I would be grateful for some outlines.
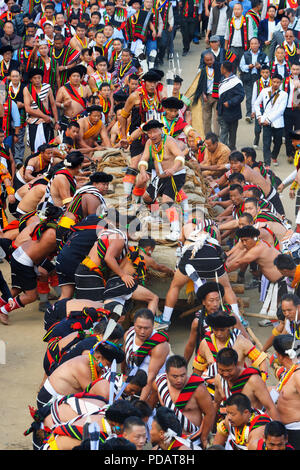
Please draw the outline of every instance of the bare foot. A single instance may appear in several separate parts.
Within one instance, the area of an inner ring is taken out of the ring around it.
[[[9,325],[8,316],[7,314],[0,313],[0,319],[1,323],[5,325]]]

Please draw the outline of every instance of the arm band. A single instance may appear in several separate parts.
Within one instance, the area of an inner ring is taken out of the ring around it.
[[[34,171],[34,167],[30,165],[29,164],[26,168],[26,170],[30,171]]]
[[[228,435],[228,431],[225,425],[224,420],[223,420],[217,424],[217,432],[219,432],[222,436],[226,436]]]
[[[143,160],[141,160],[138,164],[138,168],[140,171],[140,167],[143,166],[144,166],[146,171],[148,168],[148,162]]]
[[[206,369],[208,364],[207,363],[203,357],[198,354],[196,358],[194,359],[193,364],[193,368],[194,368],[200,371],[204,371]]]
[[[277,336],[281,334],[281,332],[280,334],[276,328],[273,328],[272,333],[273,336]]]
[[[7,186],[6,189],[8,195],[14,195],[15,193],[15,191],[13,187],[9,186]]]
[[[257,367],[267,358],[267,354],[264,352],[260,352],[259,356],[253,361],[252,366],[252,367],[256,368]]]
[[[122,117],[126,119],[127,119],[130,114],[130,113],[127,112],[123,109],[122,109],[120,114],[121,114]]]
[[[68,198],[67,198],[63,200],[62,201],[63,205],[68,203],[72,201],[72,199],[74,198],[70,197]]]
[[[175,159],[175,163],[177,160],[178,162],[179,160],[184,167],[185,161],[184,157],[180,156],[177,156]]]

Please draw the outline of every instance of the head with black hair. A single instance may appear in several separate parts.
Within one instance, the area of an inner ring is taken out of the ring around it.
[[[295,321],[296,315],[298,316],[298,320],[300,320],[300,314],[298,313],[300,302],[300,298],[295,294],[286,294],[282,296],[281,301],[282,312],[286,319],[290,321]]]
[[[243,185],[245,182],[245,178],[243,174],[241,173],[235,172],[231,174],[230,174],[228,179],[230,184],[239,184],[243,186]]]
[[[145,371],[141,369],[139,369],[136,373],[135,375],[129,377],[128,380],[129,382],[124,391],[125,396],[130,396],[139,395],[144,387],[146,386],[147,382],[147,375]]]
[[[243,168],[245,165],[245,158],[242,152],[235,150],[234,152],[233,150],[229,156],[230,169],[231,167],[232,172],[241,172]]]
[[[227,416],[228,419],[231,424],[236,427],[242,427],[246,425],[249,421],[251,415],[252,409],[250,400],[246,394],[240,393],[235,393],[228,398],[225,403]]]
[[[90,351],[90,357],[96,369],[99,374],[103,374],[105,367],[110,367],[113,361],[116,360],[116,363],[120,363],[124,361],[125,356],[123,351],[118,345],[113,342],[109,340],[101,341],[96,343]]]
[[[230,200],[235,207],[236,207],[240,206],[243,202],[244,201],[243,196],[243,187],[239,184],[231,184],[229,188],[229,196]]]
[[[113,175],[103,172],[94,172],[90,177],[90,182],[93,186],[99,190],[102,195],[106,195],[107,194],[109,189],[109,185],[113,179]]]
[[[128,418],[134,416],[141,417],[140,411],[135,408],[129,401],[125,400],[117,400],[106,410],[105,414],[105,418],[108,422],[111,427],[113,432],[118,435],[122,434],[124,421]]]
[[[144,237],[140,239],[138,243],[138,247],[144,251],[146,255],[151,256],[151,255],[154,250],[156,245],[156,241],[153,238],[149,237]]]
[[[218,372],[224,380],[229,380],[231,381],[238,377],[239,373],[238,358],[238,354],[234,349],[230,348],[223,348],[217,353],[216,360]]]
[[[252,225],[254,221],[254,220],[251,214],[247,213],[248,212],[244,212],[240,215],[238,223],[239,224],[239,228],[241,228],[245,226]]]
[[[290,364],[291,359],[289,355],[289,351],[293,348],[293,343],[294,337],[290,334],[283,334],[275,337],[273,341],[273,346],[276,352],[278,362],[281,365],[287,366],[288,370],[290,368]]]
[[[241,150],[244,156],[246,164],[252,167],[253,164],[256,160],[256,152],[254,148],[250,147],[243,147]]]
[[[123,430],[123,435],[127,440],[131,442],[136,446],[136,450],[143,450],[144,445],[146,444],[147,438],[146,427],[144,421],[139,417],[131,416],[124,421]]]
[[[254,219],[259,212],[258,201],[255,197],[250,197],[245,199],[245,205],[244,207],[245,211],[251,214]]]
[[[288,441],[288,432],[285,426],[282,422],[274,420],[266,424],[264,431],[264,438],[265,446],[264,450],[273,451],[279,451],[286,450],[286,445]]]
[[[172,387],[178,390],[182,390],[185,385],[187,381],[187,363],[186,359],[182,356],[178,355],[173,355],[168,358],[166,362],[166,372],[168,380]]]
[[[254,185],[245,185],[243,189],[244,193],[244,197],[247,199],[255,199],[258,201],[261,199],[262,193],[261,189],[258,186]]]
[[[142,400],[133,400],[135,401],[131,401],[131,402],[137,410],[139,410],[141,414],[141,418],[142,418],[144,422],[147,422],[148,420],[152,415],[153,410],[152,409],[146,401]]]
[[[73,171],[79,172],[81,168],[81,166],[84,160],[84,155],[79,151],[73,150],[75,151],[70,152],[64,160],[64,166],[69,170],[75,172]]]
[[[152,427],[150,433],[150,437],[152,445],[158,445],[162,450],[167,450],[170,444],[175,438],[170,436],[168,431],[170,430],[178,436],[181,436],[182,432],[182,428],[180,423],[174,412],[170,409],[166,407],[159,407],[157,411],[152,423]]]
[[[124,331],[123,327],[119,324],[117,323],[112,333],[111,334],[108,339],[113,342],[118,343],[120,343],[123,339],[124,335]],[[107,327],[108,321],[107,317],[102,317],[99,322],[94,325],[93,329],[94,333],[100,336],[103,336]]]
[[[230,328],[236,325],[236,317],[227,313],[220,309],[219,310],[208,316],[206,320],[207,325],[212,329],[215,338],[219,342],[225,344],[230,338]]]
[[[152,335],[154,324],[154,315],[152,311],[146,308],[142,308],[138,310],[137,310],[134,316],[134,320],[133,320],[135,332],[138,339],[143,342]]]
[[[252,225],[246,225],[236,230],[236,236],[240,239],[241,243],[246,250],[248,251],[253,248],[256,244],[259,236],[261,232]]]
[[[221,74],[225,76],[226,77],[230,76],[233,73],[234,69],[234,64],[228,61],[226,61],[221,64]]]
[[[213,154],[217,149],[219,144],[219,139],[218,135],[212,132],[208,132],[205,137],[205,144],[208,152],[209,152]]]
[[[129,94],[133,93],[139,86],[139,78],[137,74],[130,74],[128,80]]]
[[[295,275],[297,265],[296,264],[292,256],[287,254],[279,254],[274,260],[273,262],[276,267],[284,277],[289,277],[293,279]]]
[[[256,10],[257,12],[261,11],[263,5],[263,1],[261,0],[251,0],[251,5],[252,9]]]

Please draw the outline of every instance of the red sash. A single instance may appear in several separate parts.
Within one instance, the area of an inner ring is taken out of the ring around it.
[[[85,109],[86,104],[84,100],[78,93],[76,89],[69,83],[68,83],[64,85],[64,86],[66,90],[71,97],[71,98],[77,102]]]
[[[200,385],[205,382],[204,381],[200,376],[193,374],[192,374],[188,380],[187,384],[184,387],[181,391],[177,399],[175,404],[176,408],[180,409],[184,409],[186,405],[198,387]]]
[[[50,111],[47,109],[41,101],[39,97],[35,87],[30,83],[27,88],[33,99],[42,113],[43,113],[49,116],[51,115]]]
[[[138,349],[138,350],[133,353],[132,353],[131,357],[136,365],[140,366],[146,357],[150,354],[151,354],[152,349],[159,344],[170,341],[169,340],[169,336],[164,332],[160,331],[155,333],[142,344]]]

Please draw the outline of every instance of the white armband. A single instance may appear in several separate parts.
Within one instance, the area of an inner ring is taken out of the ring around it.
[[[34,171],[35,169],[33,166],[29,165],[26,167],[26,170],[30,171]]]
[[[146,171],[148,168],[148,162],[143,160],[141,160],[138,164],[138,168],[139,170],[141,166],[144,166]]]
[[[180,161],[184,167],[185,162],[185,158],[182,156],[177,156],[175,159],[175,161]]]

